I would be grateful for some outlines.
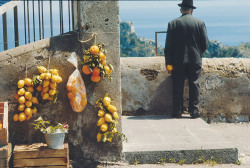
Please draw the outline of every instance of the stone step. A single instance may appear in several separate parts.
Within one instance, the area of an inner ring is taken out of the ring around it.
[[[221,135],[208,124],[200,118],[196,119],[192,119],[187,115],[180,119],[173,119],[166,116],[161,116],[122,116],[122,130],[128,139],[128,142],[123,141],[123,153],[125,162],[132,164],[136,162],[143,164],[153,164],[158,163],[160,159],[169,162],[174,161],[178,162],[185,159],[185,163],[188,164],[200,161],[214,160],[218,162],[227,163],[235,163],[238,159],[238,151],[234,144],[231,144]]]

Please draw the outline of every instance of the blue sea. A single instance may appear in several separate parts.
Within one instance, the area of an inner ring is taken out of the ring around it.
[[[193,11],[193,16],[202,20],[206,23],[209,40],[218,40],[223,44],[232,46],[236,46],[243,42],[250,42],[250,0],[196,0],[193,5],[198,8]],[[167,26],[169,21],[178,17],[181,16],[180,9],[177,4],[178,4],[182,1],[120,1],[120,17],[121,21],[134,21],[135,31],[139,36],[150,39],[155,39],[155,31],[167,31]],[[165,42],[166,34],[162,34],[159,39],[160,44],[164,46]]]
[[[209,40],[217,40],[226,45],[236,46],[243,42],[250,42],[250,0],[195,0],[193,5],[197,7],[194,11],[193,15],[206,23]],[[169,21],[180,16],[180,11],[177,5],[180,1],[124,1],[119,1],[120,11],[120,17],[121,21],[134,21],[135,31],[139,36],[149,39],[155,39],[155,31],[167,31],[167,26]],[[19,20],[18,19],[20,46],[21,45],[25,44],[24,39],[24,26],[23,5],[23,1],[20,1],[18,8],[19,14],[18,12]],[[13,10],[9,10],[7,13],[8,31],[8,36],[9,48],[14,48]],[[54,14],[53,15],[54,35],[58,35],[60,31],[59,26],[59,5],[58,1],[52,1]],[[49,1],[44,1],[44,14],[45,22],[44,20],[45,31],[44,37],[47,38],[50,36],[49,3]],[[64,32],[69,31],[67,7],[67,1],[63,1],[64,13]],[[2,16],[0,16],[0,51],[3,51],[3,36]],[[158,37],[159,44],[164,47],[166,35],[161,33]],[[34,42],[33,37],[32,16],[30,16],[30,20],[31,42]],[[35,28],[36,34],[36,41],[39,37],[38,31],[39,32],[38,24],[37,23]],[[30,0],[30,13],[32,10],[32,4]],[[38,20],[37,14],[35,17],[36,23]],[[6,1],[0,1],[0,5]],[[37,1],[35,1],[35,8],[37,5]]]

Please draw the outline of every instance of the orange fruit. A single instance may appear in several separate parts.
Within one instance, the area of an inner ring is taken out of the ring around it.
[[[91,74],[91,71],[88,65],[84,65],[82,68],[83,73],[87,75]]]
[[[95,55],[95,54],[99,53],[99,49],[98,46],[94,45],[92,46],[91,46],[89,50],[91,53],[91,54]]]
[[[104,53],[102,52],[100,52],[100,60],[105,61],[106,57]]]
[[[14,120],[15,122],[19,120],[19,118],[18,114],[14,114],[13,118],[13,122]]]
[[[17,92],[14,96],[14,98],[18,100],[19,98],[19,96]]]
[[[40,85],[35,89],[40,92],[41,92],[43,88],[43,87],[44,86]]]
[[[26,118],[25,112],[24,114],[23,112],[19,114],[19,121],[21,122],[25,120]]]
[[[74,96],[75,95],[71,92],[69,92],[68,95],[68,99],[72,99]]]
[[[173,66],[171,65],[167,65],[166,69],[167,67],[167,71],[171,72],[173,70]]]
[[[106,60],[104,61],[102,61],[102,65],[106,66]]]
[[[92,75],[91,78],[92,81],[95,82],[99,82],[101,79],[102,78],[98,75]]]
[[[96,76],[100,74],[100,69],[96,67],[93,69],[93,70],[92,74]]]

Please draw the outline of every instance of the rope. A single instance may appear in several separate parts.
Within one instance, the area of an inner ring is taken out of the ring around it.
[[[86,43],[90,41],[94,38],[95,38],[95,42],[96,44],[96,39],[97,33],[92,33],[92,37],[89,39],[84,41],[80,40],[78,41],[81,43]]]
[[[50,68],[50,55],[49,57],[48,68],[48,72]]]
[[[25,78],[27,78],[27,66],[26,64],[26,69],[25,74],[26,74]]]

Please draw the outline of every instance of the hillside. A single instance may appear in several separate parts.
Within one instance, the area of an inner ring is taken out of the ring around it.
[[[120,25],[120,32],[121,52],[121,57],[146,57],[155,56],[155,41],[149,39],[145,39],[138,36],[135,32],[133,22],[121,22]],[[160,48],[158,51],[159,54],[163,54],[163,48]]]
[[[135,28],[134,27],[133,22],[121,22],[120,25],[120,35],[121,53],[121,57],[148,57],[155,56],[155,41],[153,40],[142,38],[138,36],[135,32]],[[211,40],[207,50],[206,51],[203,56],[205,58],[222,58],[226,57],[245,58],[250,58],[250,43],[242,43],[238,46],[230,46],[224,45],[218,41],[217,40],[213,40],[212,42]],[[163,55],[164,51],[164,48],[159,48],[158,53],[159,55]]]

